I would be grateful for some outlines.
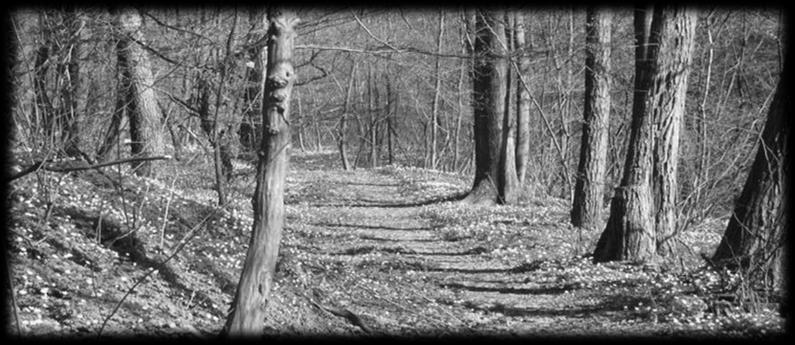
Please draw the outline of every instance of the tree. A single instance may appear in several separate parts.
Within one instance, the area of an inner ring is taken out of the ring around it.
[[[346,119],[351,110],[351,99],[356,73],[356,62],[353,60],[349,76],[349,81],[345,92],[345,96],[342,114],[339,121],[339,128],[337,138],[337,144],[342,166],[344,170],[350,170],[351,168],[348,158],[345,145],[346,141]]]
[[[50,64],[48,61],[50,60],[53,35],[51,15],[46,11],[41,11],[38,16],[39,28],[39,34],[41,41],[40,45],[37,47],[34,65],[34,73],[33,88],[35,97],[34,107],[36,118],[38,119],[37,124],[43,127],[42,133],[45,138],[50,138],[54,135],[55,117],[51,100],[47,92],[47,76]]]
[[[682,115],[688,64],[692,50],[692,33],[695,23],[695,14],[693,10],[681,7],[656,7],[652,9],[637,8],[635,14],[636,56],[635,85],[629,146],[624,167],[624,175],[612,201],[607,225],[598,242],[594,254],[595,262],[618,260],[650,261],[656,258],[656,247],[655,216],[657,212],[652,195],[652,176],[654,167],[663,164],[659,161],[673,159],[667,154],[655,157],[655,122],[671,122]],[[670,183],[655,189],[659,195],[669,192]],[[664,142],[669,139],[660,139]]]
[[[789,148],[789,137],[791,126],[789,110],[792,106],[792,101],[789,93],[792,89],[791,80],[786,72],[791,71],[791,62],[785,57],[784,67],[774,97],[767,114],[767,120],[761,136],[755,157],[739,198],[735,201],[735,206],[724,234],[711,260],[722,266],[743,269],[758,274],[749,278],[776,288],[785,288],[786,231],[791,219],[787,213],[787,200],[791,187],[786,177],[791,173],[791,154]],[[791,48],[787,45],[785,54],[789,57]]]
[[[68,61],[65,68],[61,68],[65,77],[65,84],[61,89],[62,100],[61,107],[62,135],[62,140],[64,144],[64,152],[70,156],[79,156],[81,140],[80,127],[82,115],[85,110],[85,93],[86,89],[81,78],[79,59],[82,51],[82,42],[84,34],[85,18],[77,9],[69,9],[64,16],[64,24],[67,35],[72,38],[68,48]]]
[[[500,158],[504,158],[503,118],[506,110],[505,104],[507,87],[507,77],[506,38],[503,20],[504,12],[500,10],[479,10],[476,15],[475,28],[475,42],[474,46],[475,62],[473,73],[473,100],[475,155],[475,176],[473,186],[463,202],[475,204],[492,204],[502,200],[503,162]]]
[[[295,26],[300,19],[287,9],[270,9],[268,15],[270,23],[268,34],[271,39],[268,43],[267,66],[263,107],[263,130],[257,172],[257,184],[253,201],[254,217],[252,233],[241,276],[232,305],[232,310],[226,322],[223,333],[230,336],[255,336],[261,333],[278,254],[284,218],[284,190],[291,138],[289,123],[290,98],[295,76],[292,59],[295,36]]]
[[[430,150],[430,169],[436,169],[438,159],[437,155],[438,129],[440,120],[439,119],[439,101],[442,78],[441,69],[441,57],[437,55],[435,61],[435,72],[434,76],[435,82],[433,100],[431,110],[432,114],[430,124],[431,131]],[[439,13],[437,44],[436,54],[442,54],[443,37],[444,33],[444,10],[440,8]]]
[[[154,80],[151,72],[150,63],[142,46],[145,41],[141,28],[141,17],[136,9],[120,9],[116,14],[114,25],[119,34],[117,46],[117,54],[119,69],[121,76],[119,95],[123,100],[125,110],[129,119],[130,126],[131,150],[132,155],[141,157],[162,155],[165,149],[165,142],[160,114],[154,89]],[[151,161],[138,161],[132,163],[132,167],[137,175],[144,176],[155,176],[156,172],[152,165]]]
[[[527,173],[530,151],[530,93],[521,83],[517,83],[518,92],[517,95],[517,111],[516,115],[517,123],[516,156],[515,154],[517,177],[520,185],[524,184]],[[528,55],[526,51],[532,48],[526,44],[525,15],[520,11],[513,11],[515,16],[514,23],[514,38],[516,49],[521,52],[518,57],[519,78],[528,78],[530,73],[531,63]]]
[[[261,131],[261,124],[258,119],[261,115],[265,68],[263,64],[266,59],[262,43],[267,39],[264,32],[268,25],[267,18],[262,10],[252,9],[249,13],[249,29],[246,35],[246,39],[247,45],[245,50],[248,61],[246,65],[246,85],[244,95],[244,112],[242,121],[238,129],[238,134],[242,149],[249,153],[255,152],[259,141],[258,135]]]
[[[673,30],[672,39],[662,41],[659,52],[660,70],[664,73],[654,82],[663,83],[664,92],[659,94],[653,110],[653,125],[654,137],[652,183],[654,189],[655,219],[655,229],[657,236],[657,253],[670,259],[676,256],[674,237],[676,233],[677,221],[679,143],[682,120],[684,116],[688,82],[691,67],[697,20],[697,11],[693,8],[676,7],[670,10],[669,26],[665,30]]]
[[[513,13],[506,11],[504,16],[506,37],[500,44],[505,46],[506,54],[506,88],[503,115],[502,118],[502,140],[499,160],[500,164],[500,179],[499,184],[500,188],[501,200],[503,204],[514,204],[518,199],[519,193],[519,182],[517,173],[516,160],[517,120],[515,97],[518,85],[517,80],[517,75],[511,65],[513,62],[508,55],[514,56],[515,51],[513,41],[514,34],[515,19]]]
[[[586,9],[586,49],[585,72],[585,96],[583,114],[583,125],[581,142],[580,157],[577,173],[571,217],[571,223],[576,227],[590,228],[598,226],[602,218],[603,199],[607,159],[610,109],[611,71],[610,54],[612,10],[590,6]]]

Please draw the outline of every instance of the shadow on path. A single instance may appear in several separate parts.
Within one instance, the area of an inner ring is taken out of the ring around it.
[[[398,227],[379,225],[351,224],[344,224],[322,223],[314,223],[310,225],[322,227],[340,227],[351,228],[374,229],[382,230],[399,231],[429,231],[433,228],[419,227]]]
[[[365,203],[313,203],[308,205],[312,207],[348,207],[357,208],[361,207],[366,208],[366,207],[383,208],[402,208],[419,207],[439,203],[457,201],[463,199],[468,193],[460,193],[449,196],[429,199],[411,203],[386,203],[382,200],[364,199],[359,199],[357,200]]]
[[[568,284],[561,286],[540,287],[530,288],[500,287],[473,286],[459,283],[440,283],[439,286],[446,288],[460,289],[478,292],[494,292],[510,294],[561,294],[579,287],[574,284]]]

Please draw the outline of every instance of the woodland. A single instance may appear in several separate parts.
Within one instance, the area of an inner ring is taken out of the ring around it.
[[[5,13],[7,107],[4,182],[5,221],[4,332],[15,337],[155,337],[402,336],[657,336],[774,338],[784,336],[788,316],[786,230],[788,226],[790,91],[788,18],[782,8],[653,4],[622,7],[587,6],[479,8],[461,7],[379,8],[355,7],[19,7]]]

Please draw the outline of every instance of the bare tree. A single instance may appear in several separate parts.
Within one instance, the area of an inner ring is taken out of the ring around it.
[[[618,260],[650,261],[656,259],[655,205],[652,198],[652,172],[656,160],[668,158],[654,156],[655,133],[654,121],[681,109],[678,98],[684,97],[682,84],[687,81],[685,71],[692,52],[692,30],[695,20],[692,10],[680,7],[653,8],[637,8],[635,14],[636,56],[635,86],[629,147],[624,168],[624,175],[612,201],[607,225],[598,242],[594,254],[595,262]]]
[[[670,24],[663,29],[671,32],[671,39],[660,41],[658,70],[664,74],[654,82],[662,84],[653,109],[654,144],[652,180],[655,199],[655,227],[657,238],[657,254],[672,258],[677,257],[673,239],[676,233],[677,223],[679,145],[681,124],[684,116],[688,81],[691,67],[697,20],[697,12],[694,8],[684,7],[675,7],[664,10]]]
[[[226,322],[223,333],[230,336],[256,336],[261,334],[265,315],[265,307],[269,297],[278,254],[284,218],[284,191],[291,139],[289,123],[290,98],[295,78],[294,68],[292,63],[295,35],[295,26],[300,20],[291,11],[284,9],[270,9],[268,15],[270,20],[267,62],[267,72],[263,105],[263,129],[257,173],[257,184],[253,201],[254,215],[252,234],[238,286],[232,306],[232,310]]]
[[[83,113],[85,111],[86,91],[80,71],[80,61],[85,33],[85,18],[77,9],[69,9],[64,15],[64,24],[68,37],[72,38],[68,43],[68,61],[65,68],[59,68],[64,71],[65,85],[61,88],[62,100],[61,104],[62,138],[64,145],[64,152],[70,156],[80,156],[81,137],[80,126]]]
[[[255,152],[259,141],[258,135],[261,131],[261,124],[259,119],[261,114],[264,84],[264,76],[266,72],[264,64],[266,60],[263,44],[267,38],[265,32],[268,25],[264,11],[254,8],[249,11],[249,30],[245,36],[247,44],[246,53],[247,62],[246,75],[246,85],[244,95],[244,107],[243,118],[238,129],[238,134],[242,149],[250,153]]]
[[[791,172],[791,157],[789,137],[791,127],[789,110],[792,109],[792,98],[789,93],[792,89],[792,82],[787,72],[791,70],[791,62],[785,58],[784,68],[767,115],[767,121],[763,130],[751,169],[730,218],[729,223],[712,260],[720,265],[742,269],[752,273],[750,279],[764,284],[769,287],[785,288],[786,230],[790,224],[791,219],[787,211],[787,199],[792,188],[787,178]],[[785,55],[790,55],[791,47],[787,46]]]
[[[520,185],[524,184],[527,173],[530,151],[530,108],[531,102],[529,90],[520,83],[517,83],[517,111],[516,115],[517,123],[516,156],[515,154],[517,177]],[[525,79],[529,78],[531,64],[527,50],[533,48],[526,43],[526,26],[525,22],[526,18],[523,12],[519,11],[512,11],[515,17],[514,22],[514,38],[516,49],[520,52],[518,56],[519,77]]]
[[[435,61],[435,73],[434,77],[435,81],[433,100],[431,110],[431,119],[430,160],[429,168],[434,169],[436,168],[438,160],[437,153],[437,148],[439,120],[439,101],[442,78],[441,71],[441,58],[439,55],[442,51],[444,28],[444,10],[440,8],[439,12],[437,44],[437,55]]]
[[[515,54],[514,39],[515,31],[514,33],[515,19],[513,13],[506,11],[504,17],[506,35],[505,40],[501,44],[505,46],[506,54],[506,88],[502,124],[502,139],[501,150],[499,159],[500,165],[500,179],[499,184],[500,188],[501,200],[503,204],[514,204],[518,199],[519,193],[519,183],[516,164],[516,150],[517,128],[516,97],[518,85],[517,80],[517,75],[511,65],[512,64],[511,57]]]
[[[571,223],[576,227],[592,228],[601,225],[607,159],[610,109],[611,71],[610,55],[612,10],[589,6],[586,11],[586,49],[585,72],[585,95],[583,115],[583,124],[579,164],[571,213]]]
[[[475,40],[474,44],[475,64],[473,74],[473,98],[475,157],[475,175],[473,187],[462,202],[477,204],[484,203],[488,204],[500,201],[502,165],[500,159],[503,155],[503,137],[502,128],[505,105],[507,85],[507,71],[506,48],[504,44],[506,40],[503,20],[504,12],[500,10],[477,10],[475,25]]]
[[[123,97],[125,110],[129,119],[130,126],[131,150],[133,156],[161,156],[165,150],[165,142],[160,114],[154,90],[154,81],[151,71],[149,60],[142,45],[145,41],[141,28],[141,16],[137,10],[126,8],[116,12],[114,25],[119,34],[117,46],[118,61],[121,78],[119,97]],[[138,161],[131,164],[137,175],[148,176],[156,176],[156,170],[150,161]]]
[[[351,168],[347,154],[346,147],[346,120],[351,111],[351,99],[356,73],[356,62],[353,60],[349,76],[349,81],[346,89],[342,115],[340,116],[338,133],[337,138],[337,144],[342,166],[344,170],[350,170]]]

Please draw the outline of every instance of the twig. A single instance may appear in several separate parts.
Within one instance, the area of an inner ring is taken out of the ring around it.
[[[387,42],[374,35],[362,22],[355,13],[352,13],[353,17],[357,23],[361,26],[370,37],[387,47],[395,51],[399,52],[400,50],[396,48]]]
[[[156,265],[158,268],[149,270],[140,278],[136,282],[133,286],[128,289],[128,290],[114,307],[112,311],[104,320],[98,332],[98,337],[101,336],[104,329],[107,323],[118,310],[127,297],[142,283],[153,273],[163,268],[165,264],[177,255],[190,241],[198,232],[199,229],[210,219],[217,214],[219,209],[215,209],[197,224],[191,229],[188,235],[170,255],[164,260]]]
[[[75,167],[68,167],[46,166],[45,164],[57,163],[50,160],[46,160],[34,163],[34,164],[13,175],[6,180],[10,182],[40,169],[55,172],[70,172],[94,169],[120,164],[139,161],[163,160],[172,159],[172,157],[168,155],[163,156],[143,157],[135,157],[129,158],[87,166]]]
[[[301,293],[298,293],[303,297],[308,300],[311,304],[320,309],[336,316],[342,317],[348,320],[349,322],[363,330],[366,334],[371,334],[372,330],[367,326],[363,322],[359,316],[347,309],[343,308],[329,307],[322,305],[311,298]]]
[[[162,251],[163,248],[164,236],[166,226],[168,222],[168,216],[170,204],[173,198],[174,190],[174,185],[180,174],[179,173],[174,176],[171,184],[169,194],[165,208],[163,219],[163,223],[161,227],[160,246]]]

